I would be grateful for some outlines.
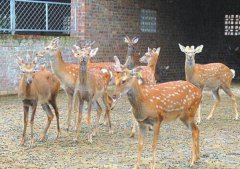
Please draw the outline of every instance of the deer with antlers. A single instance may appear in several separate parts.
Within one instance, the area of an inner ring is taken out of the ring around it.
[[[80,47],[76,46],[75,47],[75,52],[73,49],[74,56],[78,58],[79,60],[79,76],[76,82],[73,98],[75,99],[76,96],[78,96],[79,104],[79,111],[78,118],[76,135],[76,139],[78,139],[80,128],[82,114],[84,101],[87,101],[88,105],[88,140],[91,144],[92,142],[92,135],[95,135],[98,129],[99,120],[101,115],[101,108],[97,101],[98,98],[102,98],[104,105],[105,103],[106,109],[106,113],[104,113],[108,116],[110,131],[112,133],[110,118],[110,114],[111,104],[108,103],[112,103],[112,99],[108,94],[107,88],[110,78],[109,74],[108,74],[106,69],[102,69],[102,71],[98,69],[89,68],[89,60],[90,58],[95,56],[98,50],[98,48],[92,49],[81,49]],[[98,103],[96,104],[97,108],[97,117],[95,130],[91,133],[91,125],[90,121],[91,117],[91,110],[93,102]],[[73,105],[75,103],[74,99],[73,101]]]
[[[21,144],[22,146],[25,142],[27,125],[28,121],[28,116],[29,108],[32,108],[32,112],[30,124],[31,124],[31,143],[34,144],[33,129],[34,119],[37,105],[39,101],[44,111],[46,112],[48,119],[46,126],[40,140],[42,141],[45,139],[47,131],[50,125],[53,118],[53,114],[50,108],[49,104],[52,105],[55,112],[57,123],[57,128],[58,132],[57,136],[58,138],[60,134],[59,119],[59,114],[57,105],[56,100],[57,95],[60,88],[60,83],[58,79],[54,75],[48,71],[44,69],[38,70],[36,69],[37,61],[36,57],[30,64],[26,62],[22,59],[18,57],[17,62],[22,73],[22,76],[19,85],[18,94],[21,99],[23,103],[24,117],[24,126]]]
[[[201,52],[203,48],[203,45],[197,46],[199,47],[194,48],[194,46],[189,47],[189,46],[185,47],[180,44],[179,43],[179,47],[182,52],[184,52],[186,57],[185,62],[185,72],[186,80],[191,82],[195,85],[200,88],[201,92],[205,87],[212,91],[215,102],[210,113],[207,118],[208,120],[212,117],[215,110],[220,101],[219,89],[223,89],[224,92],[230,97],[231,97],[233,105],[233,108],[235,112],[235,119],[238,119],[238,115],[236,98],[235,97],[230,88],[231,88],[231,82],[235,75],[235,71],[232,69],[230,69],[225,65],[221,63],[199,64],[195,64],[195,54]],[[199,106],[198,117],[198,123],[202,122],[201,121],[200,107]]]
[[[186,81],[176,81],[159,84],[151,85],[139,85],[137,76],[139,75],[139,68],[131,70],[125,70],[121,72],[122,76],[121,76],[119,84],[116,89],[113,96],[114,98],[118,98],[122,93],[126,93],[129,101],[133,109],[133,114],[138,123],[139,127],[139,133],[138,156],[135,168],[139,168],[141,155],[143,147],[144,139],[146,132],[146,126],[153,126],[153,132],[154,132],[152,148],[153,148],[153,157],[152,168],[155,168],[155,164],[156,146],[159,135],[160,126],[162,122],[166,121],[166,122],[174,120],[178,118],[189,128],[192,130],[192,137],[193,141],[192,156],[191,160],[190,165],[193,165],[198,158],[199,160],[199,130],[195,124],[194,118],[197,110],[201,101],[202,94],[200,90],[195,86],[191,83]]]
[[[148,48],[148,52],[147,52],[140,58],[140,62],[145,63],[147,63],[147,66],[141,66],[135,67],[138,69],[140,69],[139,73],[140,76],[137,77],[140,85],[144,85],[149,84],[147,85],[156,84],[155,76],[154,75],[156,66],[160,52],[160,47],[156,49],[154,48],[152,49]],[[127,67],[128,60],[130,59],[130,55],[124,65],[121,64],[117,56],[114,56],[115,64],[115,70],[113,74],[115,79],[115,85],[117,86],[121,85],[122,72],[125,70],[129,70]],[[136,121],[133,116],[132,120],[132,124],[133,124],[131,132],[130,137],[134,137],[135,131],[136,133]],[[132,109],[131,107],[130,112]]]

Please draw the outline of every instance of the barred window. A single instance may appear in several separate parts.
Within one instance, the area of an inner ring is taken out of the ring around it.
[[[71,31],[76,31],[76,26],[77,22],[76,17],[77,4],[70,4],[71,0],[47,0],[43,1],[27,0],[2,0],[0,3],[0,33],[35,34],[54,34],[69,35]]]
[[[157,11],[155,10],[146,9],[142,9],[140,13],[140,28],[142,32],[144,32],[155,33],[157,30]]]
[[[239,36],[240,34],[240,15],[225,15],[225,33],[223,34],[230,36]]]

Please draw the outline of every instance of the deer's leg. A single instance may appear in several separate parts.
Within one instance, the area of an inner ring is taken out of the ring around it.
[[[139,169],[141,158],[141,156],[143,148],[144,142],[144,138],[146,135],[146,126],[143,124],[139,123],[139,129],[138,144],[138,152],[137,161],[135,167],[137,169]]]
[[[67,93],[68,97],[68,111],[67,126],[67,130],[68,132],[71,124],[71,115],[72,109],[73,99],[73,95],[69,93]]]
[[[197,111],[198,119],[197,120],[197,124],[200,124],[201,122],[201,107],[203,99],[203,95],[202,94],[202,98]],[[203,92],[203,88],[202,87],[198,88],[202,91],[200,92]]]
[[[220,101],[219,91],[219,87],[217,90],[212,91],[215,102],[210,113],[207,118],[208,121],[212,116],[216,108]]]
[[[81,122],[82,118],[82,114],[83,110],[84,102],[82,99],[78,98],[79,102],[79,103],[78,118],[76,126],[76,135],[75,140],[78,140],[80,132]]]
[[[40,141],[41,141],[45,140],[46,134],[49,127],[53,118],[53,114],[48,104],[46,103],[44,104],[42,104],[42,106],[43,110],[47,113],[48,119],[46,126],[42,135],[40,139]]]
[[[106,93],[103,95],[103,99],[102,97],[105,106],[106,108],[105,116],[106,115],[107,115],[109,126],[109,133],[111,133],[112,135],[113,131],[111,124],[110,114],[111,106],[109,106],[110,101],[112,105],[112,101],[113,102],[111,97]]]
[[[29,105],[25,105],[23,102],[24,117],[24,127],[22,136],[21,145],[24,145],[26,138],[26,131],[27,127],[28,119]]]
[[[200,158],[199,145],[199,130],[197,126],[195,125],[194,120],[193,118],[188,118],[190,117],[186,116],[179,119],[185,124],[187,128],[191,129],[192,133],[192,157],[190,161],[190,166],[193,166],[196,161]],[[194,117],[194,116],[195,115],[191,116]]]
[[[132,106],[129,111],[131,112],[132,116],[132,127],[130,137],[134,137],[136,130],[137,122],[132,111],[133,111],[133,110]]]
[[[223,89],[228,96],[232,99],[233,108],[235,112],[235,119],[237,120],[239,116],[238,113],[237,107],[237,103],[236,98],[229,87],[223,87]]]
[[[91,127],[91,113],[92,105],[93,101],[92,103],[92,98],[89,98],[88,103],[88,119],[87,117],[88,124],[88,140],[91,144],[92,142],[92,135],[91,130],[92,132]]]
[[[155,123],[154,126],[154,130],[153,128],[154,132],[153,140],[152,149],[153,159],[152,163],[152,167],[150,168],[155,169],[155,163],[156,151],[156,147],[159,135],[160,129],[160,127],[161,121],[159,121]]]
[[[33,102],[32,109],[31,122],[30,120],[31,130],[31,143],[32,145],[35,141],[34,140],[33,131],[34,119],[36,111],[37,106],[37,102]]]
[[[99,121],[101,116],[102,110],[101,106],[99,104],[97,100],[95,103],[96,104],[97,116],[95,128],[92,135],[95,136],[98,131]]]
[[[106,93],[106,97],[104,94],[103,101],[103,102],[106,108],[106,111],[104,117],[104,123],[102,124],[107,125],[107,121],[108,123],[110,121],[109,117],[110,119],[110,114],[107,113],[108,110],[109,112],[113,109],[115,105],[113,105],[113,99],[107,94],[109,93]],[[109,125],[111,125],[110,122]],[[108,122],[107,120],[108,117]]]
[[[57,124],[57,129],[58,135],[57,133],[57,138],[60,136],[61,132],[60,132],[59,117],[59,113],[56,101],[56,98],[53,98],[51,102],[50,100],[50,103],[52,106],[55,112]]]
[[[193,166],[196,161],[200,158],[199,147],[199,130],[197,126],[196,126],[194,122],[191,123],[192,135],[193,144],[192,153],[192,158],[190,164],[190,166]]]
[[[75,112],[74,110],[75,117],[74,118],[75,122],[74,127],[76,131],[77,122],[78,118],[78,112],[77,114],[79,106],[78,104],[79,104],[78,98],[76,95],[74,105],[76,106],[74,108]]]

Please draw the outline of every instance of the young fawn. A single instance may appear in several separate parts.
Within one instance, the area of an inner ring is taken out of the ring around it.
[[[189,46],[185,47],[179,44],[180,50],[185,53],[186,57],[185,62],[185,72],[186,80],[192,83],[198,87],[201,91],[205,88],[211,89],[215,102],[210,113],[207,118],[208,120],[212,117],[215,110],[220,101],[219,89],[223,89],[224,92],[230,97],[231,97],[233,105],[233,108],[235,112],[235,119],[238,119],[237,102],[235,97],[231,90],[231,82],[235,75],[235,71],[231,69],[230,69],[225,65],[221,63],[199,64],[195,64],[195,54],[198,53],[202,52],[203,46],[204,45],[201,45],[196,48],[194,48],[194,46],[189,47]],[[198,117],[198,123],[202,122],[201,121],[200,107],[199,106]]]
[[[122,74],[120,81],[120,85],[116,89],[113,96],[114,98],[118,98],[122,93],[127,93],[128,99],[132,106],[134,116],[138,123],[139,127],[139,133],[138,156],[135,168],[139,168],[141,155],[143,147],[144,139],[146,132],[146,126],[148,125],[153,126],[153,132],[154,132],[152,148],[153,148],[153,157],[152,168],[155,168],[156,144],[159,136],[160,126],[163,121],[171,121],[179,118],[186,126],[192,130],[192,142],[193,140],[192,155],[190,165],[193,165],[195,161],[199,159],[199,130],[195,124],[194,118],[197,110],[201,101],[202,95],[200,90],[195,86],[191,83],[186,81],[176,81],[159,84],[151,85],[139,85],[137,77],[139,74],[138,70],[134,71],[124,70]]]
[[[96,135],[95,134],[98,129],[99,120],[101,115],[102,110],[100,106],[97,101],[97,99],[102,98],[104,104],[106,108],[106,112],[105,114],[107,115],[110,129],[110,132],[112,132],[110,117],[110,111],[112,102],[112,98],[109,95],[107,89],[108,84],[110,80],[110,75],[108,74],[106,69],[102,69],[102,71],[98,69],[94,69],[94,68],[89,69],[89,59],[94,56],[95,56],[98,50],[98,48],[92,49],[81,49],[80,47],[76,46],[75,47],[76,51],[73,50],[74,56],[78,58],[79,60],[79,76],[77,79],[75,86],[73,98],[75,99],[77,95],[78,96],[79,104],[79,111],[78,118],[76,135],[76,139],[78,139],[79,134],[83,108],[84,101],[87,101],[88,105],[88,140],[91,144],[92,142],[92,135]],[[92,105],[95,101],[97,108],[97,115],[96,126],[94,131],[93,134],[91,132],[91,125],[90,121],[91,117],[91,113]],[[73,105],[75,102],[75,100],[73,100]]]
[[[46,112],[48,119],[46,126],[40,140],[43,141],[45,138],[48,129],[54,116],[50,108],[49,104],[51,104],[55,112],[57,123],[57,128],[58,132],[57,137],[60,135],[59,118],[59,114],[57,105],[56,100],[57,95],[60,88],[60,83],[58,79],[54,75],[48,71],[44,69],[40,70],[36,70],[37,59],[33,60],[33,62],[29,63],[25,63],[22,59],[18,58],[17,62],[21,71],[22,71],[22,75],[19,86],[18,93],[19,97],[21,98],[23,103],[24,117],[24,127],[23,131],[21,144],[24,145],[25,141],[26,130],[28,121],[28,116],[29,108],[32,107],[32,112],[30,124],[31,124],[31,143],[34,144],[33,130],[34,118],[38,101],[40,103],[44,111]]]

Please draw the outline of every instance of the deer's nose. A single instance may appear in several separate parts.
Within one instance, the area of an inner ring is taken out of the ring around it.
[[[112,99],[116,100],[117,98],[117,97],[115,93],[112,97]]]
[[[32,82],[32,78],[28,78],[26,82],[27,84],[31,84]]]

